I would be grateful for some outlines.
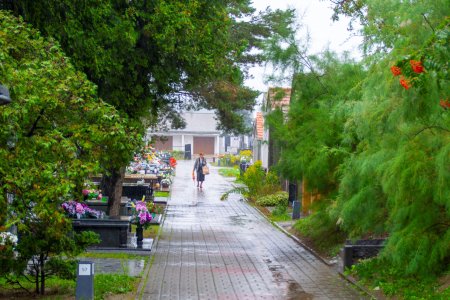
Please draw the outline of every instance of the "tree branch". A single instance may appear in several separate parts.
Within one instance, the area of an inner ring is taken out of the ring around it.
[[[434,34],[435,32],[435,30],[431,24],[428,19],[423,12],[422,14],[421,14],[427,23],[430,27],[432,30]]]
[[[447,129],[439,126],[431,125],[433,126],[428,126],[423,128],[414,134],[412,136],[413,139],[415,137],[424,131],[428,129],[434,129],[432,128],[443,130],[449,132],[450,132],[450,130]]]
[[[28,137],[32,137],[34,133],[34,132],[37,128],[37,125],[39,121],[42,117],[44,113],[45,109],[43,107],[40,111],[40,112],[37,118],[30,129],[30,130],[26,136]]]

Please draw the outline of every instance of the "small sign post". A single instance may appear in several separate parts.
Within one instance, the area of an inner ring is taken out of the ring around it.
[[[87,261],[79,261],[78,264],[77,271],[76,294],[76,300],[94,300],[94,263]]]
[[[293,201],[293,212],[292,219],[299,219],[300,217],[301,206],[301,202],[299,201]]]

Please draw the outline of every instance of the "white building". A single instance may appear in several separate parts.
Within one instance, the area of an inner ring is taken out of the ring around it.
[[[250,136],[232,136],[224,135],[217,129],[218,125],[214,111],[203,109],[204,110],[184,112],[181,115],[187,126],[183,129],[172,129],[162,132],[153,132],[149,129],[147,132],[147,141],[153,137],[157,137],[154,145],[157,150],[172,150],[188,152],[190,149],[191,157],[197,155],[201,152],[210,157],[222,154],[236,154],[243,149],[251,149],[253,142]]]
[[[159,150],[169,150],[186,151],[190,150],[191,154],[195,155],[201,152],[208,156],[213,156],[221,153],[220,149],[221,133],[217,128],[217,122],[213,111],[203,110],[198,111],[186,112],[181,114],[186,123],[186,127],[183,129],[174,129],[164,132],[154,132],[148,131],[147,134],[149,137],[154,136],[159,136],[154,146]]]

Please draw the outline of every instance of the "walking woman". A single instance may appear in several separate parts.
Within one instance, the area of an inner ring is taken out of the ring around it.
[[[205,180],[205,175],[203,172],[203,166],[205,166],[207,165],[206,160],[203,155],[203,153],[200,153],[198,158],[195,161],[195,162],[192,174],[194,181],[197,177],[197,187],[202,188],[203,181]],[[196,172],[196,177],[195,175]]]

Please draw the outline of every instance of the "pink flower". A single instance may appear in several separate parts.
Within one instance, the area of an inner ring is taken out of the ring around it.
[[[82,204],[81,203],[77,203],[76,206],[76,212],[81,214],[84,213],[84,208]]]

